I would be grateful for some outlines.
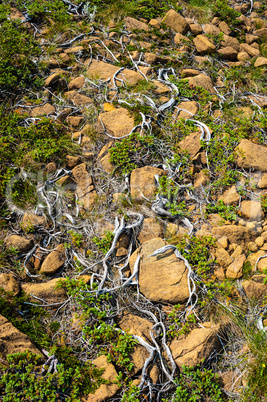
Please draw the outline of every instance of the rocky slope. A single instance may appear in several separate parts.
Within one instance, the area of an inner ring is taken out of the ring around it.
[[[1,334],[0,351],[1,363],[0,396],[3,401],[13,401],[14,394],[26,401],[207,401],[267,401],[266,370],[267,197],[266,120],[267,14],[265,3],[249,1],[179,2],[166,9],[142,7],[132,5],[73,2],[65,1],[34,9],[35,2],[2,4],[1,29],[7,33],[0,52],[1,126],[1,237],[0,272]],[[13,53],[14,70],[6,66],[5,46],[11,46],[14,27],[21,44]]]

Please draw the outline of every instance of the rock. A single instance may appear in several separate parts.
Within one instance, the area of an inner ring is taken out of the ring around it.
[[[255,270],[255,266],[257,261],[259,257],[262,257],[266,255],[265,251],[261,250],[260,250],[255,253],[251,253],[248,257],[246,261],[246,264],[248,261],[251,265],[253,273]],[[262,260],[264,265],[266,264],[264,262],[265,258],[261,258],[263,259],[259,261],[256,268],[258,270],[260,261],[261,262]]]
[[[258,40],[258,37],[254,35],[250,34],[246,34],[245,37],[245,42],[250,45]]]
[[[63,51],[67,54],[75,54],[82,53],[84,51],[84,47],[82,46],[76,46],[69,48]]]
[[[258,50],[251,46],[245,43],[242,43],[240,46],[240,48],[244,50],[246,52],[252,57],[258,57],[260,54],[259,50]]]
[[[261,189],[266,189],[267,187],[267,173],[263,173],[261,176],[261,177],[258,183],[257,182],[257,187]]]
[[[170,347],[172,353],[175,361],[179,368],[181,369],[183,365],[190,367],[194,367],[198,364],[202,363],[206,359],[213,354],[214,351],[220,349],[220,341],[216,333],[217,328],[197,328],[190,331],[190,333],[172,341]]]
[[[197,51],[198,52],[202,54],[206,54],[214,52],[216,49],[216,48],[209,40],[205,35],[197,35],[193,40],[195,46]]]
[[[209,179],[205,172],[203,170],[194,175],[194,186],[195,188],[199,188],[203,187],[208,184],[209,180]]]
[[[72,113],[73,109],[71,108],[64,108],[58,115],[56,120],[61,121],[59,122],[64,122],[68,116]]]
[[[188,151],[189,155],[193,158],[201,149],[201,145],[200,140],[201,134],[198,132],[193,132],[185,137],[179,144],[180,149],[183,149]]]
[[[41,116],[46,115],[46,116],[54,112],[55,112],[55,107],[48,103],[45,104],[45,105],[33,108],[32,110],[31,108],[30,116],[33,117]]]
[[[248,250],[252,252],[254,252],[258,251],[258,247],[255,242],[249,242],[248,245]]]
[[[257,265],[257,270],[260,272],[264,273],[267,267],[267,253],[266,255],[265,253],[266,257],[261,259],[260,259]]]
[[[21,286],[23,291],[29,295],[31,295],[31,301],[35,303],[39,303],[44,304],[34,297],[35,296],[40,299],[45,300],[48,304],[53,303],[60,303],[65,301],[63,300],[67,300],[67,296],[65,290],[62,288],[56,288],[56,284],[60,281],[58,277],[47,282],[41,283],[25,283]]]
[[[84,402],[102,402],[107,400],[115,395],[119,389],[119,386],[115,383],[117,379],[118,374],[113,364],[109,363],[105,355],[101,355],[92,362],[97,368],[105,370],[101,377],[110,382],[107,384],[101,384],[99,388],[95,392],[94,394],[89,394],[81,400]]]
[[[233,261],[231,257],[227,251],[222,247],[217,247],[215,251],[215,255],[216,259],[217,262],[220,266],[225,267],[229,266]]]
[[[27,21],[24,15],[17,9],[13,7],[10,8],[10,13],[9,17],[11,20],[15,20],[18,19],[25,23]]]
[[[76,106],[82,106],[86,105],[91,104],[93,103],[93,99],[81,94],[77,91],[76,90],[72,90],[70,91],[65,93],[66,99],[73,102]]]
[[[181,34],[182,33],[177,33],[174,38],[174,42],[176,45],[185,44],[189,42],[190,44],[190,39],[187,37]]]
[[[190,30],[193,35],[198,35],[202,34],[203,30],[201,25],[196,23],[188,25],[190,26]]]
[[[216,93],[215,89],[214,89],[212,81],[210,77],[202,73],[194,77],[190,77],[188,82],[191,89],[198,87],[196,86],[201,87],[209,92],[209,93],[214,94]]]
[[[120,68],[115,66],[111,64],[102,62],[102,61],[93,60],[89,67],[86,73],[86,77],[93,79],[99,79],[103,80],[112,79],[114,75]],[[139,81],[145,79],[141,74],[131,70],[127,69],[123,69],[121,73],[117,75],[117,79],[118,78],[126,82],[131,85],[136,85]],[[122,84],[118,81],[117,84],[119,86]]]
[[[75,181],[77,185],[76,192],[77,195],[80,203],[81,203],[83,209],[87,211],[91,210],[95,202],[97,196],[93,183],[91,176],[87,171],[86,167],[86,163],[82,163],[77,166],[72,170],[72,174]]]
[[[220,33],[220,29],[214,25],[212,24],[205,24],[203,29],[205,34],[214,35],[216,36],[217,35]]]
[[[236,38],[226,35],[224,35],[223,40],[221,43],[221,46],[226,47],[230,47],[239,52],[240,48],[240,44],[238,40]]]
[[[266,295],[267,291],[267,289],[266,285],[262,283],[258,283],[252,280],[246,280],[242,282],[242,286],[248,298],[256,300],[258,301],[262,300]]]
[[[230,35],[231,31],[231,30],[228,25],[225,21],[223,21],[219,23],[219,27],[220,31],[227,35]]]
[[[193,116],[198,113],[198,103],[195,101],[187,101],[185,102],[180,102],[182,103],[178,104],[177,109],[184,109],[179,112],[178,118],[183,119],[191,118]]]
[[[133,117],[131,117],[127,109],[121,108],[116,109],[105,113],[100,113],[98,120],[103,123],[106,130],[113,136],[119,138],[128,135],[135,126]]]
[[[226,226],[221,226],[213,227],[212,230],[212,235],[216,237],[219,237],[226,236],[231,244],[233,243],[238,244],[242,246],[246,246],[246,244],[250,241],[254,240],[255,236],[256,237],[255,233],[251,230],[245,227],[233,225],[224,225]]]
[[[155,28],[160,29],[160,22],[156,19],[152,19],[149,21],[149,25],[153,27],[151,28]]]
[[[22,219],[21,226],[24,231],[30,231],[36,226],[40,226],[47,227],[47,224],[46,219],[44,216],[40,216],[30,212],[25,212]]]
[[[119,319],[118,324],[118,325],[123,331],[133,335],[136,335],[140,337],[146,341],[146,342],[151,343],[151,339],[150,332],[154,323],[152,323],[146,319],[140,317],[136,315],[134,315],[127,311],[124,311],[121,318]]]
[[[244,51],[240,52],[237,54],[237,59],[240,61],[245,61],[250,59],[250,56]]]
[[[256,67],[258,67],[267,66],[267,58],[265,57],[258,57],[255,62],[254,65]]]
[[[158,222],[156,218],[144,218],[142,229],[138,236],[138,239],[140,243],[144,243],[144,242],[154,238],[157,237],[163,237],[163,231],[161,226]]]
[[[229,46],[221,48],[217,51],[220,56],[224,59],[229,60],[236,60],[238,52],[236,50]]]
[[[266,157],[267,149],[265,146],[256,144],[246,139],[242,139],[240,143],[236,149],[238,156],[236,162],[239,167],[247,169],[252,169],[259,170],[265,172],[267,171],[267,159]]]
[[[134,252],[130,258],[129,264],[131,272],[133,272],[134,264],[138,255],[141,255],[139,273],[139,284],[140,292],[152,302],[167,303],[177,304],[186,302],[189,296],[189,292],[188,288],[187,279],[188,272],[183,261],[178,259],[172,250],[155,257],[150,257],[153,252],[168,244],[162,238],[154,238],[143,243],[141,247]]]
[[[153,90],[154,93],[160,95],[167,94],[171,92],[170,88],[166,85],[157,80],[152,80],[153,84],[155,84],[156,88],[154,89]]]
[[[169,27],[174,31],[181,34],[185,34],[189,29],[189,25],[186,21],[184,17],[183,17],[172,9],[167,12],[162,21],[162,23],[166,24]]]
[[[67,155],[66,157],[67,161],[67,165],[66,163],[67,168],[72,169],[79,164],[80,164],[81,160],[80,156],[74,157],[76,156]]]
[[[69,90],[73,90],[82,88],[84,85],[85,81],[85,77],[84,76],[81,76],[77,77],[75,79],[71,80],[68,86]]]
[[[243,271],[242,269],[246,259],[246,255],[242,254],[233,261],[228,267],[226,273],[226,278],[229,279],[237,279],[243,276]]]
[[[56,72],[56,73],[51,74],[50,76],[46,78],[44,83],[44,87],[51,87],[61,79],[61,78],[60,74]]]
[[[143,194],[146,198],[151,199],[153,198],[157,190],[156,180],[155,179],[155,175],[161,176],[164,175],[165,171],[161,169],[154,167],[149,166],[145,166],[145,167],[134,169],[131,174],[130,179],[130,187],[131,195],[132,199],[136,202],[144,202]]]
[[[26,252],[30,250],[33,247],[34,243],[32,239],[27,239],[24,237],[17,235],[11,235],[4,240],[7,247],[14,247],[20,252]]]
[[[266,38],[267,34],[267,28],[261,28],[256,30],[252,33],[257,36],[258,36],[258,37],[263,39]]]
[[[2,359],[6,359],[8,354],[21,353],[25,352],[28,350],[35,354],[41,355],[41,353],[33,344],[28,336],[24,334],[12,325],[11,322],[1,315],[0,316],[0,329],[1,327],[0,336],[0,355]]]
[[[233,186],[226,190],[222,195],[218,197],[218,200],[222,200],[223,201],[225,205],[237,205],[239,202],[240,196],[237,192],[236,187],[234,184]]]
[[[56,249],[49,254],[45,259],[41,266],[41,268],[40,273],[43,274],[48,275],[52,275],[59,271],[63,266],[65,262],[65,249],[64,244],[60,244],[60,245],[56,247]]]
[[[225,249],[227,249],[228,245],[228,240],[227,236],[222,236],[222,237],[218,239],[218,243],[221,244],[219,245]]]
[[[128,17],[127,16],[124,20],[126,27],[127,30],[129,31],[136,30],[134,29],[140,30],[149,31],[149,26],[145,23],[138,20],[134,18]]]
[[[184,78],[193,77],[197,75],[199,75],[200,71],[196,69],[189,68],[187,69],[182,69],[180,72],[182,77]]]
[[[256,238],[255,241],[255,242],[258,247],[262,247],[264,243],[264,238],[260,236]]]
[[[81,124],[84,119],[84,117],[82,116],[69,116],[66,118],[66,122],[72,127],[75,127],[76,128]]]
[[[14,277],[12,274],[2,273],[0,275],[0,288],[3,288],[5,292],[9,292],[12,293],[13,296],[17,296],[19,294],[20,290],[19,283]]]
[[[258,201],[242,201],[241,204],[239,214],[245,219],[251,221],[259,221],[263,219],[264,215],[264,214],[261,207],[261,203]]]

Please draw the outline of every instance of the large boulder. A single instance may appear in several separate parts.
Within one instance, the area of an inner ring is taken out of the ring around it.
[[[169,303],[175,304],[180,303],[185,303],[189,296],[188,284],[187,279],[188,275],[188,271],[183,261],[177,258],[172,250],[160,255],[154,257],[150,256],[158,249],[168,244],[167,242],[160,238],[154,238],[143,243],[141,247],[134,252],[130,259],[129,263],[131,272],[133,272],[135,262],[138,255],[140,255],[139,280],[139,287],[141,292],[152,302]]]
[[[190,333],[172,341],[170,345],[170,348],[176,363],[181,369],[183,365],[190,367],[193,367],[201,363],[211,355],[215,350],[219,350],[220,346],[220,341],[218,336],[216,333],[217,328],[195,328]]]
[[[131,174],[130,180],[131,196],[135,202],[144,202],[145,198],[141,195],[143,194],[146,198],[151,199],[153,198],[156,192],[157,188],[156,180],[155,179],[155,175],[161,176],[164,175],[165,171],[161,169],[154,167],[149,166],[145,166],[145,167],[134,169]]]
[[[101,125],[103,124],[108,133],[117,138],[120,138],[124,136],[128,135],[135,126],[133,117],[131,117],[127,109],[121,108],[117,108],[117,109],[107,112],[100,114],[98,119]]]
[[[0,336],[0,358],[6,359],[7,355],[10,354],[26,352],[28,350],[36,354],[40,355],[41,353],[34,345],[31,341],[29,337],[23,333],[13,326],[11,322],[1,315],[0,316],[0,329],[1,327]]]
[[[87,171],[86,164],[87,163],[83,163],[78,165],[72,170],[72,174],[75,181],[77,185],[76,192],[77,195],[80,203],[81,204],[83,209],[87,211],[91,210],[95,202],[97,196],[93,183],[91,176]]]
[[[263,211],[261,207],[261,203],[258,201],[254,201],[246,200],[241,202],[240,213],[240,214],[244,219],[252,221],[259,221],[263,219],[264,215]]]
[[[247,169],[253,169],[263,171],[267,171],[267,149],[265,146],[256,144],[251,141],[246,139],[242,139],[240,143],[236,149],[238,156],[236,162],[239,167]]]
[[[243,266],[246,259],[246,256],[243,254],[239,256],[228,266],[226,273],[226,278],[229,279],[237,279],[243,276]]]
[[[154,238],[157,237],[163,237],[163,231],[162,227],[159,223],[156,218],[152,217],[153,218],[145,218],[143,222],[143,225],[141,231],[138,236],[138,239],[140,243],[144,243],[144,242]]]
[[[168,26],[174,31],[178,33],[184,34],[189,30],[189,26],[187,22],[184,17],[183,17],[172,9],[167,12],[162,21],[162,23],[166,24]]]
[[[63,266],[65,262],[65,249],[64,244],[60,244],[60,245],[56,247],[56,249],[49,254],[45,259],[41,266],[40,274],[52,275],[59,271]]]
[[[182,149],[187,150],[190,155],[192,158],[201,150],[202,146],[200,141],[201,133],[197,132],[193,132],[185,137],[181,142],[180,140],[179,147]]]

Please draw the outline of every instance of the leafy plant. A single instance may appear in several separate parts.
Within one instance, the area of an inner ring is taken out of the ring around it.
[[[206,213],[208,214],[213,213],[217,213],[224,219],[231,221],[235,221],[237,218],[237,212],[238,208],[237,206],[229,205],[225,205],[223,201],[219,199],[218,203],[214,204],[208,204],[206,207]]]
[[[110,231],[105,231],[105,233],[103,237],[102,238],[94,237],[92,240],[103,254],[106,254],[109,250],[112,244],[113,238],[114,238],[114,234]]]

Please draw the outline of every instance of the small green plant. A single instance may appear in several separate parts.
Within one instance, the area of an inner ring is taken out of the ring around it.
[[[225,401],[224,395],[220,388],[218,383],[218,379],[214,373],[210,370],[202,368],[198,365],[196,368],[192,368],[183,366],[181,371],[180,376],[176,381],[176,389],[174,394],[171,400],[174,402],[201,402],[205,400],[220,402]],[[165,398],[163,402],[168,402]]]
[[[83,240],[83,235],[72,230],[69,230],[68,233],[70,234],[71,240],[73,245],[78,247],[78,249],[81,245]]]
[[[165,176],[163,176],[159,179],[159,183],[158,194],[168,200],[168,201],[165,206],[165,209],[170,212],[172,216],[177,217],[188,217],[189,215],[188,209],[186,205],[185,201],[180,201],[180,197],[179,194],[180,190],[176,183],[175,184],[174,180],[169,178]]]
[[[230,221],[236,221],[238,208],[237,206],[229,205],[225,205],[225,203],[221,200],[219,200],[218,203],[214,204],[208,204],[206,207],[206,214],[217,213],[224,219]]]
[[[105,254],[109,251],[110,247],[111,247],[114,236],[114,234],[110,231],[105,231],[105,233],[103,237],[102,238],[96,237],[95,236],[92,240],[102,253]]]
[[[0,363],[0,393],[2,402],[18,402],[22,400],[26,402],[55,402],[62,400],[63,394],[65,402],[81,402],[80,396],[92,392],[99,387],[101,383],[105,382],[101,377],[102,371],[96,368],[90,363],[81,365],[77,358],[75,363],[70,366],[61,362],[57,367],[57,372],[51,373],[42,373],[41,369],[42,367],[43,358],[28,351],[7,356],[7,364]]]

